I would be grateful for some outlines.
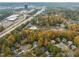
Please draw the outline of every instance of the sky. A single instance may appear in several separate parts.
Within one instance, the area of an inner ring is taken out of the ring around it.
[[[0,0],[0,2],[79,2],[79,0]]]

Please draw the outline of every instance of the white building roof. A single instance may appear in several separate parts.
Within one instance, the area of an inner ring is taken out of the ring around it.
[[[28,29],[37,29],[37,27],[35,26],[33,26]]]
[[[12,15],[6,18],[8,20],[15,20],[17,18],[18,14],[13,14],[15,15]]]

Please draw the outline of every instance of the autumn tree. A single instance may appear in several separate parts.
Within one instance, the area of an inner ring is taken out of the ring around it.
[[[14,35],[10,34],[8,38],[7,39],[8,44],[12,44],[11,45],[15,42],[15,38]]]
[[[68,27],[69,30],[78,31],[79,31],[79,25],[77,24],[69,24]]]
[[[74,56],[77,57],[79,57],[79,48],[76,48],[74,52]]]
[[[74,39],[74,43],[78,45],[76,46],[79,46],[79,36],[76,36]]]

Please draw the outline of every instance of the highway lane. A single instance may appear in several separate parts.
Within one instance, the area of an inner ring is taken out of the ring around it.
[[[41,13],[45,10],[44,6],[42,9],[29,18],[25,20],[19,21],[16,23],[15,23],[11,26],[6,29],[0,33],[0,38],[4,36],[14,30],[18,27],[22,25],[23,24],[24,24],[29,21],[30,21],[36,16]]]

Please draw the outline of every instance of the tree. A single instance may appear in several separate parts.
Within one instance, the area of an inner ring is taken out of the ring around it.
[[[79,35],[75,37],[74,41],[75,45],[76,43],[78,47],[79,45]]]
[[[68,27],[69,30],[78,31],[79,31],[79,25],[77,24],[69,24]]]
[[[20,44],[17,43],[16,45],[16,49],[19,49],[20,48]]]
[[[26,52],[25,52],[21,55],[24,57],[34,57],[33,52],[32,51],[28,51]]]
[[[51,44],[49,44],[46,46],[47,47],[46,49],[47,49],[47,51],[49,51],[51,55],[52,56],[54,57],[57,56],[58,57],[58,56],[61,56],[61,49],[55,46],[52,45]],[[58,54],[58,53],[60,53]],[[59,54],[60,54],[60,55]]]
[[[36,47],[33,51],[35,55],[36,53],[36,56],[40,56],[42,53],[39,47]]]
[[[8,46],[4,45],[2,45],[2,49],[1,52],[3,53],[0,53],[2,57],[3,56],[8,56],[8,57],[12,55],[12,51],[11,50]]]
[[[55,46],[53,46],[50,48],[51,54],[52,56],[56,56],[58,52],[59,54],[61,51],[61,49]]]
[[[7,39],[8,43],[12,45],[15,41],[14,35],[10,34],[8,38]]]
[[[14,30],[12,33],[12,34],[16,40],[16,42],[20,42],[20,39],[21,41],[23,37],[22,36],[21,32],[17,31],[19,30]]]
[[[44,44],[43,41],[44,43],[43,39],[44,38],[39,38],[38,42],[38,46],[42,46]]]
[[[79,48],[76,48],[74,52],[74,56],[77,57],[79,57]]]
[[[74,38],[77,34],[75,31],[70,30],[66,30],[65,32],[64,30],[63,36],[67,38],[69,40],[73,40]]]
[[[48,39],[44,39],[44,43],[45,47],[49,42]]]
[[[5,28],[1,25],[0,26],[0,32],[2,32]]]

